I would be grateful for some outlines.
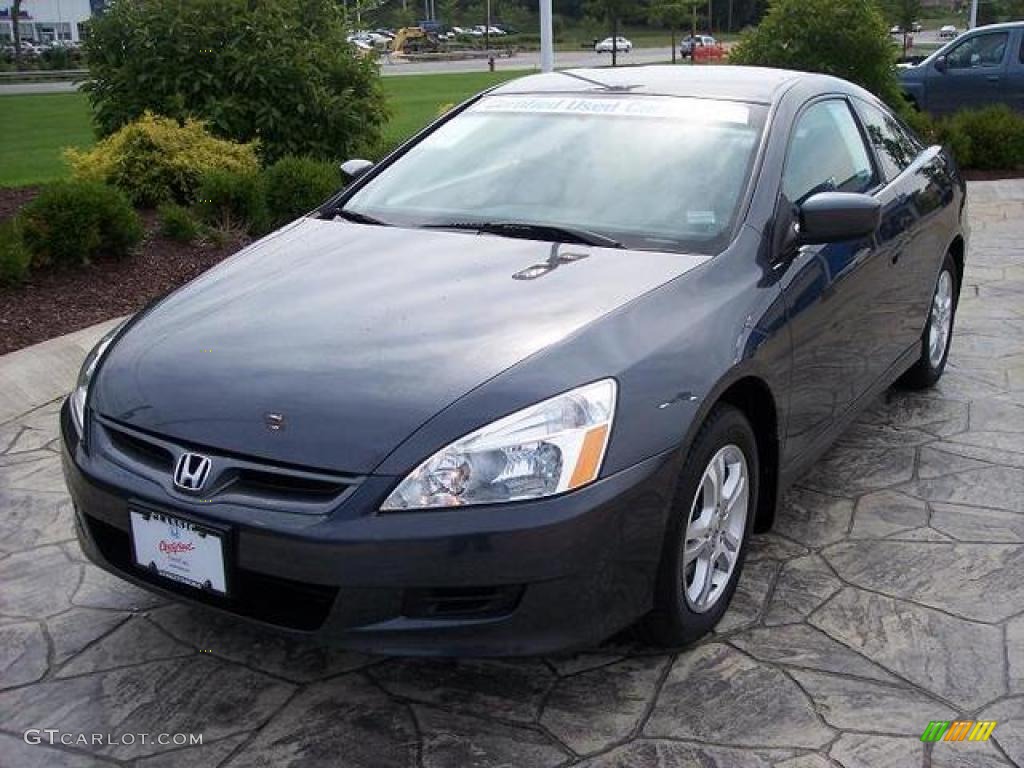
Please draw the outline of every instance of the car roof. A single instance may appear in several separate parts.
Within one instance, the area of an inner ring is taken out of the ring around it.
[[[1009,22],[995,23],[987,25],[979,26],[966,30],[964,34],[983,31],[1006,29],[1012,29],[1024,27],[1024,20],[1019,20]]]
[[[593,93],[608,90],[634,94],[705,98],[771,104],[797,82],[816,83],[825,91],[853,92],[856,88],[843,80],[823,75],[779,69],[741,66],[686,67],[666,65],[650,65],[633,67],[576,69],[527,76],[510,81],[493,89],[491,94],[564,93]]]

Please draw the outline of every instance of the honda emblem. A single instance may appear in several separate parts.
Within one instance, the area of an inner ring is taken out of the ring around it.
[[[184,453],[178,458],[173,477],[174,485],[180,489],[193,492],[201,490],[207,479],[211,468],[211,461],[208,457],[194,453]]]

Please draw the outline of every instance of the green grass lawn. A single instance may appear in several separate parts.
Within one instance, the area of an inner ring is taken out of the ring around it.
[[[66,172],[61,150],[67,146],[88,147],[94,142],[87,100],[81,93],[62,94],[10,95],[0,97],[0,187],[14,187],[40,183],[62,177]],[[435,117],[443,105],[457,103],[487,87],[522,74],[517,71],[383,77],[382,82],[392,117],[385,130],[385,140],[393,142],[406,138]]]
[[[447,105],[455,105],[486,88],[526,73],[526,71],[501,71],[496,73],[484,72],[394,76],[382,78],[383,86],[391,113],[391,119],[385,130],[385,140],[398,141],[406,138],[437,116],[441,107]]]
[[[88,147],[94,142],[87,101],[84,95],[76,93],[62,94],[14,95],[0,96],[0,186],[24,186],[62,177],[66,170],[61,157],[61,150],[67,146]]]

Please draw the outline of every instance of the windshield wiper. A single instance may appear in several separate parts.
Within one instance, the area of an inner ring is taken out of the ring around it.
[[[343,208],[338,208],[334,210],[335,216],[354,222],[358,223],[383,226],[391,226],[389,223],[366,214],[361,213]]]
[[[468,230],[504,236],[546,240],[551,239],[563,242],[572,242],[612,248],[625,248],[623,244],[605,235],[581,228],[550,224],[512,221],[487,221],[483,222],[465,221],[452,221],[450,222],[425,224],[425,228]]]

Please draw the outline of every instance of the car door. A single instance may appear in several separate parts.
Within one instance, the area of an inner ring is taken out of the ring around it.
[[[889,265],[887,278],[877,286],[876,299],[877,311],[889,316],[885,320],[887,332],[885,356],[892,361],[918,342],[928,313],[933,285],[946,244],[938,241],[935,229],[928,226],[928,219],[944,205],[949,191],[948,177],[935,165],[941,160],[932,154],[881,104],[854,98],[853,102],[877,159],[886,183],[875,194],[882,204],[882,217],[877,236],[877,248]]]
[[[1006,102],[1019,112],[1024,112],[1024,27],[1019,27],[1014,32],[1016,42],[1011,43],[1011,54],[1007,65],[1006,76]]]
[[[975,32],[965,36],[944,55],[937,58],[929,64],[926,88],[926,102],[928,111],[938,114],[946,114],[962,109],[974,108],[1002,100],[1005,85],[1006,65],[1009,54],[1010,31],[1006,29]]]
[[[787,427],[787,452],[799,462],[799,457],[812,452],[887,364],[878,355],[884,354],[887,314],[877,311],[877,287],[886,274],[884,256],[876,248],[873,236],[861,240],[802,246],[791,256],[782,283],[789,320],[793,351],[789,417]],[[789,139],[779,202],[780,213],[819,191],[870,192],[877,188],[880,177],[846,98],[831,97],[806,104],[796,120]]]

